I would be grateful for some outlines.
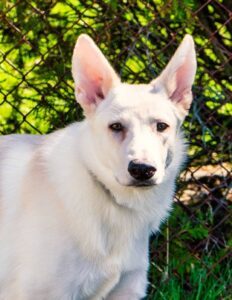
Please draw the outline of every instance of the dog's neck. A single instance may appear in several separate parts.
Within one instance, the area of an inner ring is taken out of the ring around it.
[[[106,197],[112,205],[113,206],[120,211],[124,210],[123,211],[131,214],[132,213],[134,212],[135,213],[136,211],[134,207],[127,207],[129,206],[125,205],[126,201],[124,204],[120,204],[117,200],[116,197],[111,190],[106,187],[106,186],[98,177],[94,172],[88,169],[89,176],[90,176],[93,181],[105,195]]]
[[[107,188],[106,187],[98,178],[96,174],[95,174],[90,170],[88,168],[88,172],[90,176],[92,179],[102,191],[107,197],[109,200],[116,204],[116,201],[114,196],[111,191]]]

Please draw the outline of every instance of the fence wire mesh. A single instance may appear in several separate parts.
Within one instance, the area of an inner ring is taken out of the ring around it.
[[[71,55],[77,37],[81,32],[91,35],[123,79],[129,82],[148,82],[158,75],[170,58],[186,32],[194,36],[197,51],[198,69],[194,87],[194,100],[189,116],[184,124],[186,135],[190,145],[188,162],[180,177],[172,215],[160,234],[151,238],[150,253],[151,258],[149,299],[221,299],[231,299],[232,280],[231,269],[232,222],[231,217],[232,205],[231,182],[231,152],[232,126],[231,122],[232,106],[231,100],[232,88],[232,38],[232,16],[230,0],[184,1],[140,0],[136,1],[122,0],[104,1],[76,0],[5,0],[0,3],[0,134],[23,133],[47,133],[82,117],[82,112],[74,99],[73,84],[70,69]]]

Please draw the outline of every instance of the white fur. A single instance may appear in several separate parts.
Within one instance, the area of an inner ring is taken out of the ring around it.
[[[152,231],[157,231],[161,222],[166,218],[171,206],[175,185],[175,179],[184,156],[184,146],[179,126],[187,112],[185,110],[185,92],[190,93],[195,70],[195,54],[191,37],[187,37],[182,43],[177,56],[168,67],[173,73],[170,78],[164,73],[156,80],[147,85],[130,85],[122,83],[93,41],[87,35],[81,35],[78,40],[73,57],[73,73],[77,98],[84,110],[87,117],[84,121],[75,124],[46,136],[13,135],[0,138],[0,300],[59,299],[133,300],[140,299],[146,295],[148,260],[148,240]],[[134,159],[151,164],[157,169],[152,179],[155,185],[144,187],[135,186],[127,169],[129,162]],[[108,126],[115,122],[122,122],[125,127],[125,134],[112,132]],[[159,120],[167,123],[170,127],[162,133],[156,132],[156,124]],[[169,165],[165,166],[170,149],[172,154],[172,159]],[[178,102],[169,95],[171,85],[171,95],[177,90]],[[191,76],[183,84],[181,77],[184,69],[184,76]],[[188,59],[194,62],[188,65]]]

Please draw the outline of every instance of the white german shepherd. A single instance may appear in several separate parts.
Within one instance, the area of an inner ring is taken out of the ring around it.
[[[78,38],[74,51],[72,62],[72,72],[75,82],[75,94],[86,115],[86,120],[45,136],[17,135],[0,137],[0,300],[64,300],[79,299],[136,300],[146,296],[148,261],[148,242],[150,234],[158,230],[161,221],[167,217],[172,202],[176,177],[184,156],[185,148],[180,130],[180,126],[189,109],[192,98],[191,88],[196,70],[196,60],[193,40],[190,34],[186,36],[171,60],[159,77],[150,83],[134,85],[122,83],[102,53],[88,35],[83,34]]]

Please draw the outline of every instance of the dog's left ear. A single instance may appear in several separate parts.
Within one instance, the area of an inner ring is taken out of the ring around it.
[[[161,74],[157,79],[152,82],[153,85],[159,89],[164,87],[170,100],[177,106],[182,118],[186,116],[191,105],[192,99],[192,86],[194,79],[196,71],[196,56],[193,39],[191,35],[186,35],[178,48],[168,64]]]
[[[81,34],[78,39],[75,46],[72,59],[72,73],[75,83],[75,92],[76,98],[84,110],[85,114],[88,115],[95,111],[96,107],[101,101],[105,99],[110,90],[115,86],[120,83],[120,80],[116,73],[111,66],[103,54],[90,37],[85,34]]]

